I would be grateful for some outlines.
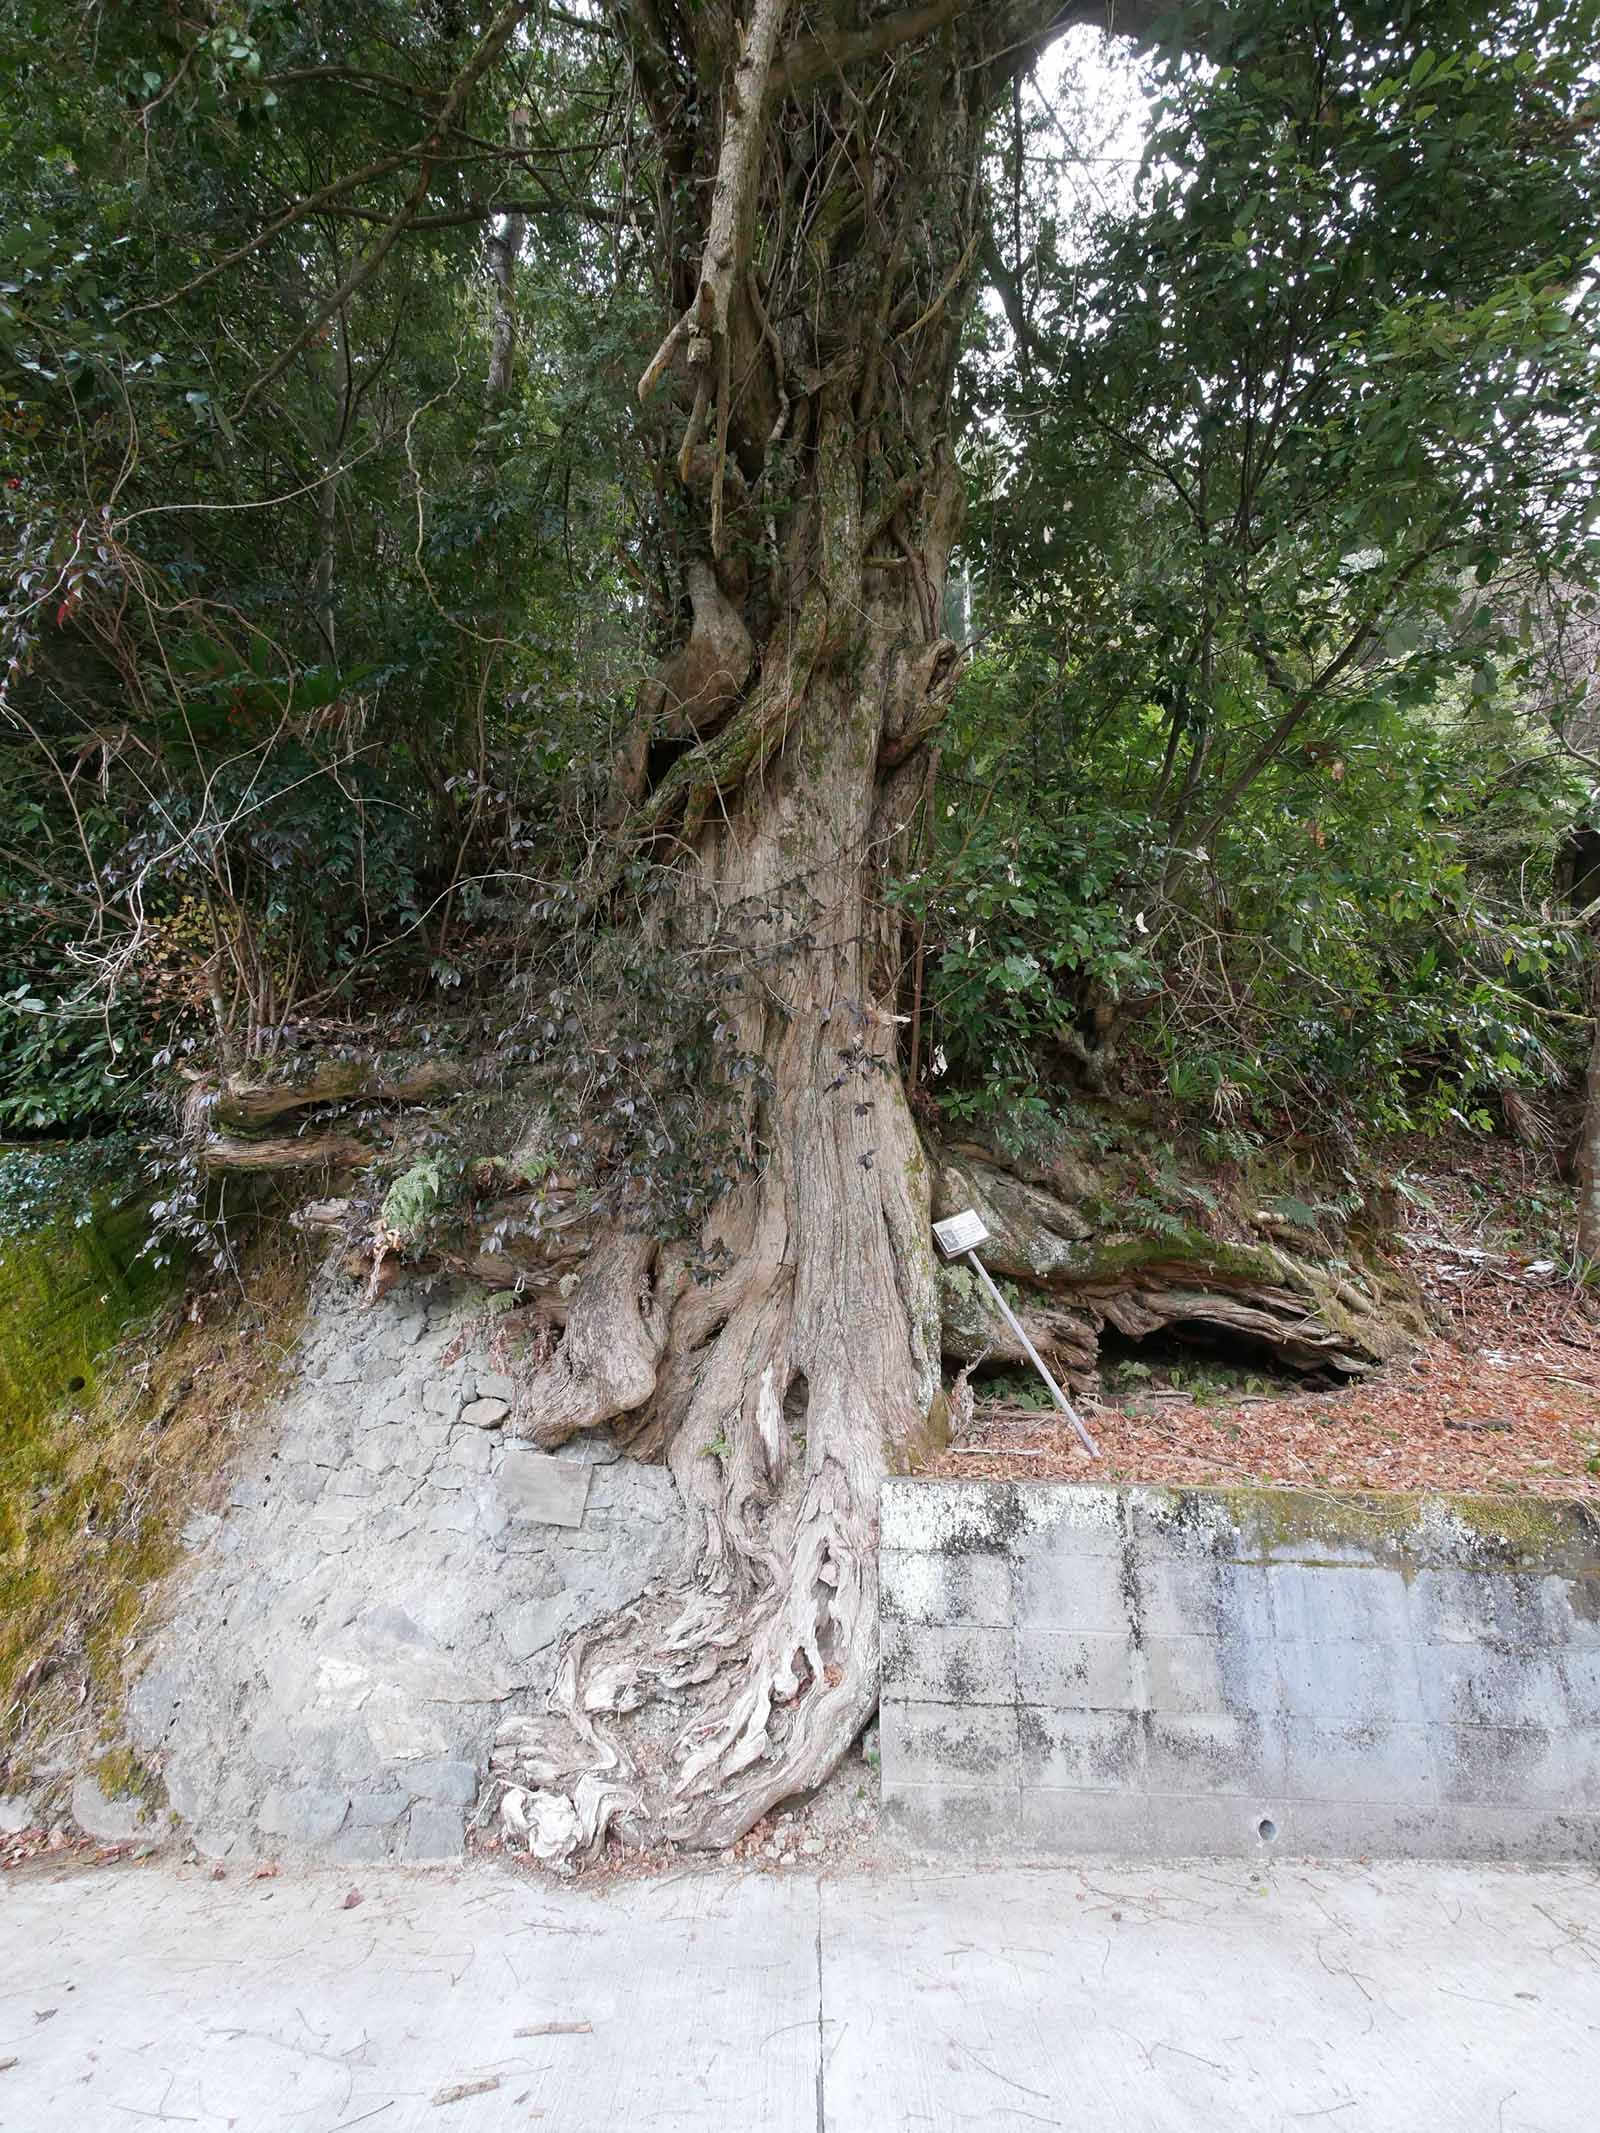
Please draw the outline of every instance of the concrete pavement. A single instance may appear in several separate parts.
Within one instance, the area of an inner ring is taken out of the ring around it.
[[[1092,2133],[1581,2133],[1600,2123],[1600,1877],[1591,1869],[1315,1865],[1285,1861],[1029,1871],[678,1874],[590,1893],[492,1868],[303,1873],[265,1881],[165,1865],[18,1872],[0,1886],[0,2133],[136,2133],[159,2126],[239,2133],[636,2133],[925,2133],[925,2129],[1073,2127]]]

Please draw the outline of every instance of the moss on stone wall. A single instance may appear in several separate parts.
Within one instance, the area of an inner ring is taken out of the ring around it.
[[[108,1750],[89,1765],[89,1773],[107,1799],[133,1799],[156,1805],[165,1805],[165,1789],[159,1774],[153,1771],[125,1746],[117,1746]]]
[[[0,1414],[0,1769],[21,1767],[53,1725],[115,1710],[127,1648],[153,1587],[179,1559],[181,1529],[260,1395],[271,1387],[298,1320],[306,1270],[299,1257],[276,1242],[249,1255],[241,1269],[243,1295],[230,1312],[194,1321],[174,1311],[151,1316],[176,1279],[136,1255],[145,1230],[137,1212],[111,1207],[89,1223],[0,1240],[5,1320],[4,1412]]]
[[[1460,1568],[1548,1572],[1591,1571],[1600,1556],[1600,1520],[1589,1505],[1571,1500],[1426,1492],[1329,1492],[1282,1488],[1242,1487],[1211,1490],[1136,1490],[1145,1500],[1158,1494],[1171,1504],[1172,1524],[1231,1521],[1242,1557],[1315,1561],[1315,1549],[1357,1549],[1402,1568],[1441,1563]]]
[[[97,1381],[97,1363],[133,1320],[147,1315],[172,1292],[177,1278],[172,1268],[140,1254],[149,1234],[145,1209],[102,1190],[79,1220],[67,1214],[25,1235],[0,1237],[0,1463],[18,1441],[65,1405],[92,1397]]]

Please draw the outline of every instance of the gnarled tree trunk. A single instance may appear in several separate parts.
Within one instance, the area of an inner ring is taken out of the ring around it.
[[[671,328],[640,390],[671,395],[670,467],[686,640],[642,695],[640,727],[616,768],[618,835],[673,840],[682,857],[669,925],[690,942],[706,909],[747,928],[752,976],[736,1007],[741,1045],[764,1067],[747,1121],[754,1174],[715,1211],[707,1241],[726,1249],[718,1279],[696,1286],[648,1239],[622,1239],[596,1256],[530,1407],[544,1443],[624,1413],[663,1450],[691,1512],[691,1552],[678,1577],[568,1647],[549,1716],[514,1720],[495,1758],[508,1826],[552,1859],[594,1846],[610,1826],[698,1845],[725,1845],[775,1803],[824,1779],[877,1702],[876,1527],[880,1478],[942,1419],[938,1302],[929,1225],[929,1179],[897,1059],[898,925],[877,892],[916,836],[929,780],[928,750],[960,662],[940,622],[959,494],[950,433],[953,364],[982,234],[981,152],[994,96],[1066,9],[1043,4],[937,5],[886,18],[861,5],[809,10],[758,0],[742,29],[727,4],[679,10],[639,0],[623,11],[661,152],[661,256],[670,263]],[[652,786],[664,738],[688,748]]]

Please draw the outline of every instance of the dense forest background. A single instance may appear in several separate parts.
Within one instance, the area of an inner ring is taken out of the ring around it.
[[[890,888],[906,913],[905,1064],[926,1111],[1034,1128],[1084,1095],[1152,1100],[1235,1142],[1297,1126],[1568,1133],[1589,1032],[1587,904],[1596,888],[1593,10],[1517,5],[1231,8],[1207,48],[1101,57],[1087,38],[994,120],[983,267],[960,376],[968,505],[945,621],[971,654],[942,743],[928,843]],[[654,1004],[608,1047],[584,1021],[595,914],[578,887],[605,831],[603,771],[685,598],[638,377],[662,329],[627,71],[604,13],[535,8],[418,175],[412,143],[479,44],[471,9],[361,5],[5,9],[0,365],[4,373],[0,1130],[19,1138],[153,1133],[169,1115],[175,1071],[267,1059],[379,1023],[490,1031],[502,1055],[567,1052],[590,1107],[658,1090],[658,1164],[681,1137],[670,1104],[705,1072],[717,988],[635,969]],[[1120,166],[1108,100],[1149,99],[1142,165]]]

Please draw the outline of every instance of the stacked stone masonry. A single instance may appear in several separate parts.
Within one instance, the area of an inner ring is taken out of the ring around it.
[[[286,1396],[268,1429],[252,1437],[232,1475],[226,1508],[195,1518],[186,1537],[193,1551],[126,1698],[127,1746],[165,1782],[166,1810],[106,1797],[89,1774],[73,1790],[76,1818],[95,1835],[167,1834],[173,1815],[204,1855],[363,1862],[457,1858],[496,1728],[509,1714],[542,1705],[565,1633],[625,1602],[676,1553],[680,1529],[676,1493],[666,1469],[620,1459],[607,1433],[595,1432],[549,1457],[515,1440],[515,1388],[493,1339],[502,1299],[436,1284],[429,1293],[401,1290],[364,1310],[360,1291],[331,1271],[319,1280],[300,1351],[284,1360]]]
[[[887,1485],[882,1518],[883,1691],[881,1747],[885,1821],[913,1850],[998,1856],[1294,1854],[1600,1859],[1600,1522],[1582,1506],[1471,1501],[906,1480]]]

